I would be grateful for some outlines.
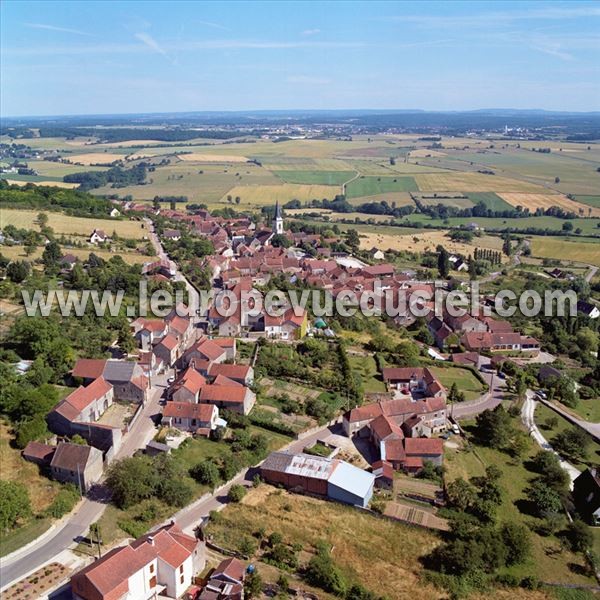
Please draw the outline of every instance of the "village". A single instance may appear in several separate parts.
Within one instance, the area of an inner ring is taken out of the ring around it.
[[[158,256],[143,265],[142,272],[148,281],[184,281],[189,305],[176,305],[164,318],[138,317],[129,323],[137,349],[115,359],[78,359],[70,374],[75,390],[58,403],[46,417],[55,442],[29,442],[22,457],[40,466],[52,479],[76,485],[82,495],[95,496],[112,462],[139,452],[152,456],[172,453],[188,438],[220,441],[231,434],[229,420],[252,416],[258,401],[255,369],[264,346],[282,344],[294,347],[315,339],[335,350],[338,336],[323,319],[285,305],[277,318],[264,314],[249,317],[239,309],[224,317],[213,304],[204,314],[199,308],[198,291],[167,251],[184,236],[207,239],[215,253],[194,260],[207,271],[214,291],[228,290],[241,306],[242,293],[276,280],[328,291],[335,297],[346,292],[363,293],[384,289],[409,295],[435,291],[433,281],[422,281],[386,262],[383,250],[373,247],[368,264],[346,252],[331,250],[339,239],[285,230],[283,209],[277,204],[269,227],[246,218],[213,217],[207,210],[181,211],[125,202],[117,210],[145,220]],[[482,395],[456,404],[457,389],[447,389],[431,366],[381,366],[382,390],[362,394],[326,422],[320,421],[309,431],[296,433],[297,441],[271,453],[251,470],[256,480],[294,492],[371,511],[401,485],[407,497],[424,499],[430,510],[412,509],[427,526],[443,531],[449,524],[434,514],[445,502],[443,489],[419,479],[423,473],[442,473],[445,444],[462,435],[460,421],[501,405],[505,388],[504,363],[537,361],[541,349],[538,340],[514,330],[510,322],[488,316],[453,316],[446,311],[440,316],[429,315],[424,321],[434,343],[422,346],[426,357],[474,371],[483,383]],[[88,600],[116,598],[180,597],[217,600],[243,598],[244,583],[254,572],[238,558],[225,559],[207,572],[207,542],[200,526],[205,518],[206,499],[199,507],[189,506],[180,522],[172,521],[123,546],[116,547],[71,576],[72,597]],[[389,501],[385,515],[411,523],[402,504]],[[111,240],[101,229],[91,231],[89,244],[106,244]],[[394,318],[395,326],[413,325],[417,318],[406,312]],[[244,473],[228,482],[229,492],[238,485],[251,487]],[[67,253],[60,262],[67,273],[80,261]],[[211,502],[222,509],[230,500],[212,497]],[[463,258],[450,257],[460,271]],[[240,357],[239,346],[251,348]]]

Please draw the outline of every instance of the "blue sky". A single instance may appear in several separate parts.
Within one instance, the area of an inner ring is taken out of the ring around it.
[[[326,2],[35,2],[4,0],[1,6],[1,112],[3,116],[223,110],[364,108],[452,110],[500,107],[582,111],[600,109],[600,2]]]

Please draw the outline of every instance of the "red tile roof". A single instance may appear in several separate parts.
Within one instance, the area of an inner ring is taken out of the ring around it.
[[[78,359],[72,371],[72,376],[87,379],[96,379],[102,375],[107,361],[103,359]]]
[[[437,456],[443,454],[443,440],[436,438],[405,438],[405,450],[407,456]]]
[[[209,376],[214,377],[221,375],[230,379],[235,379],[244,380],[248,377],[251,368],[247,365],[218,363],[212,363],[208,371]]]
[[[248,388],[238,385],[208,385],[201,388],[199,397],[200,402],[207,401],[231,403],[243,403]]]
[[[70,404],[72,406],[80,413],[88,406],[98,399],[109,393],[113,386],[102,377],[99,377],[86,387],[81,386],[65,398],[63,402]]]
[[[46,462],[50,461],[57,447],[33,441],[30,441],[22,452],[23,457],[28,460],[34,460]]]
[[[213,414],[216,409],[215,405],[203,404],[196,404],[188,402],[181,402],[169,401],[165,406],[163,413],[163,417],[174,417],[192,419],[197,419],[203,422],[210,422]]]

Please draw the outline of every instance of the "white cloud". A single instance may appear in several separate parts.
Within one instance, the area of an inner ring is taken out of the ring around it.
[[[317,35],[317,34],[321,33],[321,30],[317,28],[313,29],[307,29],[301,32],[302,35],[307,36]]]
[[[25,26],[35,29],[39,29],[57,32],[64,33],[69,33],[77,35],[86,36],[93,36],[93,34],[79,30],[46,24],[40,23],[25,23]]]
[[[231,29],[227,27],[217,23],[213,22],[200,20],[195,22],[199,24],[215,29],[217,29],[227,31],[231,31]]]
[[[135,33],[133,37],[139,40],[149,48],[155,52],[164,56],[167,56],[167,52],[162,48],[160,46],[158,42],[148,33],[143,32],[141,33]]]

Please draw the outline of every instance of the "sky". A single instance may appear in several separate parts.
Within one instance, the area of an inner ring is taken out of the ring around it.
[[[0,4],[0,116],[9,116],[285,109],[393,109],[466,110],[486,108],[512,108],[575,111],[600,110],[600,2],[181,2],[171,1],[69,2],[5,0]]]

